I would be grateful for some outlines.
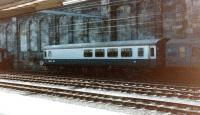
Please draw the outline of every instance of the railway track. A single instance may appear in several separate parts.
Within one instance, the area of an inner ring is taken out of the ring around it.
[[[190,114],[195,115],[200,114],[200,106],[191,105],[175,103],[159,101],[154,100],[142,99],[125,97],[121,97],[108,95],[92,93],[84,92],[69,90],[62,89],[56,88],[43,87],[39,86],[29,85],[14,83],[12,83],[0,82],[0,87],[12,89],[29,92],[29,93],[33,93],[44,94],[53,96],[57,96],[65,98],[71,98],[85,100],[94,102],[109,103],[115,105],[133,108],[141,109],[156,110],[162,112],[174,114]]]
[[[116,91],[128,93],[133,93],[147,95],[159,96],[170,97],[175,97],[185,99],[200,100],[200,88],[196,87],[173,86],[169,85],[154,84],[136,83],[126,83],[120,82],[114,81],[116,82],[106,81],[84,79],[66,78],[55,78],[55,76],[47,76],[28,74],[21,75],[11,74],[0,74],[0,79],[14,80],[19,81],[28,82],[41,83],[66,86],[73,86],[79,88],[83,88],[100,89],[112,91]]]

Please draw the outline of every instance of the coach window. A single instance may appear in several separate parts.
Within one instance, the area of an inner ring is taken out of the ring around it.
[[[117,57],[118,55],[118,49],[114,48],[113,49],[109,49],[107,50],[108,54],[108,57]]]
[[[98,57],[104,57],[105,55],[105,53],[104,49],[96,49],[95,52],[95,56]]]
[[[92,49],[86,49],[88,50],[84,50],[84,57],[92,57],[93,55]]]
[[[3,58],[2,53],[4,52],[0,52],[0,61],[1,63],[3,59],[2,56]]]
[[[185,58],[185,47],[180,47],[179,50],[179,54],[180,58]]]
[[[4,55],[4,59],[6,59],[8,57],[8,53],[9,52],[5,51],[3,57]]]
[[[44,57],[47,57],[47,53],[48,52],[44,51]]]
[[[150,48],[150,56],[153,57],[155,56],[155,52],[154,48]]]
[[[144,55],[144,48],[138,48],[138,57],[143,57]]]
[[[192,57],[200,57],[200,48],[194,47],[192,49]]]
[[[48,57],[51,57],[52,56],[52,52],[50,51],[48,51]]]
[[[121,51],[121,56],[124,57],[132,57],[132,49],[130,48],[122,48]]]

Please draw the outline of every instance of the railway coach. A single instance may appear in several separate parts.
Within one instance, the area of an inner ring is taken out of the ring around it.
[[[8,70],[13,68],[13,56],[9,54],[9,53],[6,49],[2,48],[0,48],[0,70]]]
[[[126,67],[130,69],[130,67],[136,67],[141,66],[145,67],[154,66],[160,66],[165,64],[165,49],[166,39],[146,39],[142,40],[138,40],[120,41],[114,41],[103,43],[104,42],[94,43],[86,43],[74,44],[58,45],[54,45],[46,46],[44,50],[43,58],[44,58],[43,62],[44,64],[47,68],[52,67],[54,68],[71,66],[82,67],[89,67],[87,66],[98,67],[102,66],[105,67]]]
[[[196,70],[198,71],[200,68],[200,40],[198,39],[171,39],[173,40],[169,40],[166,44],[166,67],[176,69],[180,69],[185,71],[186,69],[193,70],[191,71]]]

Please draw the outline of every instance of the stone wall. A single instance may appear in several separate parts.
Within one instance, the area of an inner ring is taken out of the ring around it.
[[[186,18],[187,23],[186,30],[186,34],[187,38],[191,38],[191,37],[199,39],[200,35],[200,13],[199,15],[200,9],[200,0],[186,0],[187,7],[186,7],[187,9],[186,14],[187,14],[185,18]]]
[[[107,7],[107,9],[111,11],[106,13],[110,13],[107,17],[111,20],[112,20],[110,25],[112,26],[111,31],[111,40],[113,41],[117,40],[118,41],[129,40],[144,39],[148,39],[159,38],[161,35],[162,31],[162,19],[161,0],[136,0],[138,1],[130,0],[118,0],[118,2],[114,1],[116,0],[111,0],[109,4],[112,4],[109,9]],[[114,25],[115,26],[117,27],[115,29]]]
[[[0,42],[1,48],[6,48],[10,53],[10,54],[14,55],[16,51],[16,18],[11,18],[13,19],[4,20],[0,22]]]
[[[199,32],[200,28],[200,16],[199,12],[200,2],[199,0],[133,0],[119,0],[117,5],[115,0],[93,0],[93,4],[97,4],[96,6],[88,8],[84,8],[84,5],[92,4],[92,2],[86,3],[82,5],[73,5],[57,9],[54,11],[68,12],[73,14],[68,15],[64,14],[60,15],[39,13],[22,16],[17,18],[13,18],[0,21],[0,48],[6,48],[10,53],[10,54],[15,56],[16,67],[21,68],[35,68],[39,67],[39,62],[42,58],[42,53],[44,46],[48,45],[61,44],[87,43],[96,42],[117,41],[141,39],[151,39],[163,37],[172,39],[195,38],[199,38],[200,34]],[[81,7],[81,8],[74,10],[75,7]]]
[[[163,3],[163,33],[165,37],[173,39],[178,39],[186,37],[186,33],[187,21],[186,19],[187,11],[185,0],[164,0]]]
[[[199,15],[200,9],[199,10],[200,5],[200,1],[198,0],[163,0],[163,36],[172,39],[182,39],[186,38],[188,39],[193,38],[197,38],[197,40],[200,36],[199,32],[200,28],[200,13]]]

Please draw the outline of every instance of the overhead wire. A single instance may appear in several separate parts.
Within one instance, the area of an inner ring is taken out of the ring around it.
[[[121,3],[123,3],[123,6],[125,1],[125,4],[130,3],[136,3],[142,1],[147,1],[145,0],[130,0],[127,2],[128,1],[115,0],[115,1],[107,3],[97,4],[92,4],[91,6],[91,4],[87,6],[86,6],[82,4],[80,4],[82,5],[78,7],[77,8],[75,4],[74,6],[73,5],[65,7],[61,8],[64,10],[68,7],[69,7],[68,9],[72,10],[73,12],[74,10],[77,11],[77,9],[82,10],[84,7],[85,11],[88,6],[89,8],[88,9],[100,7],[104,6],[108,7],[109,6],[122,5]],[[73,9],[74,8],[70,8],[73,7],[76,7]],[[114,4],[116,5],[113,5]]]
[[[157,19],[150,22],[151,21],[146,22],[145,20],[141,21],[138,21],[138,23],[127,24],[123,25],[109,26],[110,24],[105,25],[103,24],[108,23],[114,21],[124,21],[126,23],[127,20],[127,23],[132,20],[138,18],[140,18],[151,17],[152,15],[152,19],[156,17],[153,17],[154,16],[159,16],[161,15],[159,11],[158,13],[148,14],[137,14],[137,16],[128,16],[124,18],[110,18],[102,20],[92,19],[88,18],[89,22],[85,21],[87,22],[76,23],[72,23],[65,25],[60,25],[52,26],[52,25],[48,27],[50,29],[55,28],[61,28],[75,26],[86,26],[88,24],[92,26],[99,26],[100,24],[100,27],[96,27],[92,28],[81,29],[71,30],[71,32],[78,31],[84,31],[96,29],[102,29],[119,27],[131,25],[129,26],[133,27],[131,26],[142,25],[154,23],[162,23],[163,20]],[[81,6],[77,7],[73,6],[73,5],[71,6],[75,8],[70,10],[74,10],[72,11],[77,12],[80,10],[87,10],[97,6],[102,7],[110,7],[116,5],[118,5],[122,3],[124,4],[121,6],[124,6],[126,4],[133,3],[137,3],[143,1],[147,1],[145,0],[136,0],[130,1],[126,3],[123,3],[125,1],[120,1],[116,1],[105,4],[90,4],[87,6]],[[111,10],[111,9],[106,12],[109,14],[115,11],[119,11],[120,9],[115,10]],[[84,9],[78,9],[80,8],[86,8]],[[181,13],[177,11],[176,11],[176,13]],[[54,19],[52,18],[47,18],[50,19]],[[102,26],[107,26],[105,27],[101,27]],[[31,30],[26,31],[28,32]],[[182,12],[186,13],[183,11],[182,11]],[[155,26],[154,24],[153,26]]]
[[[135,2],[135,3],[139,1],[142,1],[140,0],[130,0],[133,1],[129,3],[131,3]],[[117,10],[110,10],[107,12],[108,14],[111,13],[113,11],[119,11]],[[79,11],[77,10],[76,10],[73,12],[66,11],[66,12],[73,13],[77,13]],[[120,1],[116,2],[114,2],[108,3],[109,4],[108,5],[113,3],[117,3],[120,2],[118,3],[122,3],[122,1],[119,2]],[[100,8],[101,7],[105,5],[107,5],[107,4],[101,4],[103,5],[99,4]],[[79,9],[82,10],[87,10],[85,9]],[[54,16],[56,14],[51,14]],[[84,5],[81,6],[84,8]],[[77,7],[74,8],[77,9]],[[63,9],[62,7],[63,11],[65,10]],[[117,4],[120,5],[122,4]],[[79,15],[78,13],[77,16]],[[142,0],[144,1],[146,0]],[[94,6],[93,4],[92,6]],[[113,4],[112,6],[114,6]],[[96,8],[95,6],[94,8]],[[89,9],[91,9],[90,7]],[[123,4],[124,6],[124,3]],[[72,6],[73,6],[73,5],[72,4]],[[64,6],[64,8],[65,8],[65,7]],[[60,8],[59,9],[60,11]]]

